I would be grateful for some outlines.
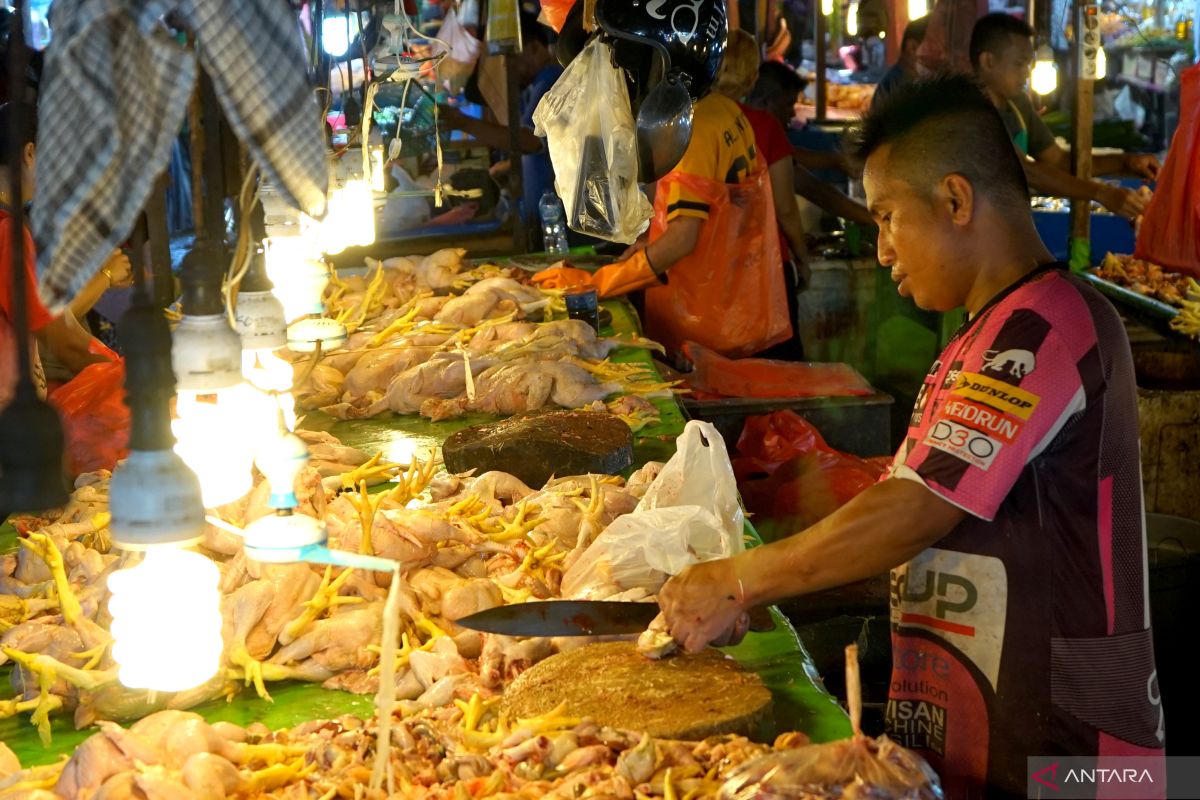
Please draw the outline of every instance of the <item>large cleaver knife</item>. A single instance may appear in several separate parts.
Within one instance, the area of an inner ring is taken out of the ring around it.
[[[477,631],[512,636],[537,637],[620,635],[627,634],[641,634],[659,613],[658,604],[651,602],[593,601],[585,600],[546,600],[499,606],[464,617],[455,621],[460,626]],[[775,626],[767,608],[755,608],[750,611],[750,629],[756,631],[770,630]]]

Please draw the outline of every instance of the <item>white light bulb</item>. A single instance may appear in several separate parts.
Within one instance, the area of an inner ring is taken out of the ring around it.
[[[909,20],[915,20],[924,17],[928,12],[928,5],[927,0],[908,0],[907,8]]]
[[[822,0],[821,7],[822,15],[827,17],[832,15],[834,10],[834,0]]]
[[[851,36],[856,36],[858,32],[857,20],[859,7],[859,2],[851,2],[847,10],[846,29],[847,34]]]
[[[330,271],[328,265],[320,259],[317,247],[307,236],[273,238],[268,240],[266,254],[268,275],[275,287],[273,291],[284,307],[284,317],[289,324],[303,317],[324,312],[323,294],[330,280]]]
[[[1057,70],[1052,57],[1043,59],[1040,51],[1039,57],[1034,66],[1031,75],[1031,87],[1037,95],[1045,96],[1056,90],[1058,81]]]
[[[369,182],[363,179],[352,179],[331,192],[327,213],[321,225],[321,248],[324,253],[331,254],[339,253],[348,247],[371,245],[375,240],[374,196]]]
[[[276,412],[281,410],[287,430],[293,430],[296,422],[295,401],[291,391],[295,373],[291,364],[270,350],[243,350],[243,374],[249,384],[256,389],[253,414],[255,421],[256,435],[267,436],[276,436]]]
[[[192,391],[180,391],[177,396],[176,409],[177,418],[172,421],[172,431],[177,440],[174,450],[199,479],[204,508],[213,508],[238,500],[251,490],[253,451],[248,445],[254,438],[254,408],[258,392],[243,382],[234,387],[205,395]]]
[[[141,563],[131,568],[114,572],[108,579],[108,587],[112,594],[108,604],[112,619],[110,630],[113,637],[112,655],[119,668],[119,681],[129,688],[171,692],[183,691],[203,684],[215,675],[220,667],[222,648],[219,579],[219,571],[214,563],[200,554],[171,546],[150,549]]]
[[[1104,49],[1102,48],[1098,48],[1096,59],[1096,68],[1095,79],[1100,80],[1106,78],[1106,55]]]

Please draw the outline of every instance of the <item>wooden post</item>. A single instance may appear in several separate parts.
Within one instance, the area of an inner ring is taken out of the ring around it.
[[[826,64],[827,58],[826,35],[826,21],[822,9],[822,0],[813,0],[812,4],[816,18],[815,31],[816,43],[816,120],[822,120],[826,119],[827,109]]]
[[[527,253],[529,246],[525,224],[521,216],[523,196],[522,154],[520,149],[521,117],[520,111],[521,93],[516,61],[518,56],[514,54],[508,54],[503,57],[506,76],[507,95],[506,99],[509,130],[509,156],[510,166],[508,178],[509,193],[516,212],[513,218],[513,244],[515,254]],[[538,213],[536,207],[532,213]]]
[[[1074,97],[1072,105],[1072,129],[1071,170],[1073,175],[1082,180],[1091,180],[1092,174],[1093,117],[1094,111],[1094,80],[1083,77],[1081,37],[1077,34],[1072,43],[1071,54],[1072,73],[1074,77]],[[1090,242],[1091,202],[1086,200],[1072,200],[1070,218],[1070,262],[1072,270],[1081,271],[1091,266]],[[1076,20],[1081,16],[1080,3],[1076,2]]]

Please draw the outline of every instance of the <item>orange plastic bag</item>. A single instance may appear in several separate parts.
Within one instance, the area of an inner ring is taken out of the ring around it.
[[[72,476],[101,469],[113,469],[119,459],[127,456],[130,425],[130,412],[124,401],[124,385],[125,369],[123,360],[118,359],[89,365],[68,382],[52,392],[48,398],[62,416],[67,447],[67,464]]]
[[[847,364],[835,363],[805,363],[753,358],[729,359],[694,342],[686,342],[682,350],[695,369],[687,377],[689,385],[695,390],[722,396],[768,398],[845,396],[862,396],[871,394],[872,390],[865,378]]]
[[[1158,180],[1155,193],[1145,213],[1136,241],[1135,256],[1170,269],[1200,277],[1200,65],[1193,65],[1181,73],[1180,120]]]
[[[890,464],[890,459],[865,459],[830,448],[814,425],[793,411],[783,410],[767,415],[754,416],[747,419],[737,445],[738,456],[732,460],[740,494],[747,510],[753,514],[753,522],[765,539],[774,540],[803,530],[827,516],[879,480]]]
[[[694,175],[674,171],[659,181],[649,239],[653,241],[666,230],[669,184],[676,183],[710,208],[694,251],[670,268],[665,285],[646,289],[646,333],[673,352],[679,352],[685,341],[693,341],[728,357],[746,357],[790,338],[791,330],[769,175],[765,169],[741,184],[731,185]]]
[[[556,33],[560,33],[568,15],[577,0],[541,0],[541,10],[538,21],[553,29]]]

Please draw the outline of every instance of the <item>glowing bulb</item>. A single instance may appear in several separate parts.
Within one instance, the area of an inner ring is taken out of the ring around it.
[[[362,179],[349,180],[342,186],[333,190],[329,201],[327,214],[321,226],[322,251],[328,254],[337,254],[348,247],[371,245],[375,240],[374,196],[369,183]]]
[[[282,237],[268,239],[266,254],[268,275],[275,287],[273,292],[283,305],[285,320],[290,323],[307,315],[324,313],[323,293],[330,280],[330,271],[327,265],[318,258],[316,246],[307,237]]]
[[[176,404],[177,419],[172,420],[172,431],[177,440],[174,450],[199,479],[204,508],[214,508],[238,500],[251,490],[254,451],[247,446],[255,437],[254,412],[256,397],[262,395],[243,381],[236,386],[205,395],[195,391],[179,391]]]
[[[117,664],[119,681],[129,688],[171,692],[183,691],[203,684],[215,675],[220,667],[222,648],[219,579],[219,571],[214,563],[200,554],[171,546],[161,546],[147,551],[145,559],[135,567],[116,571],[108,579],[108,587],[112,594],[108,606],[112,619],[110,630],[113,637],[112,655]]]
[[[1104,49],[1102,48],[1098,48],[1096,59],[1096,68],[1095,79],[1100,80],[1106,78],[1106,55]]]
[[[821,7],[822,15],[827,17],[832,15],[834,10],[834,0],[822,0]]]
[[[258,437],[277,434],[272,427],[275,423],[277,411],[281,410],[287,430],[293,430],[296,422],[295,401],[291,392],[294,376],[292,365],[271,350],[243,350],[243,374],[249,384],[255,389],[253,418],[261,423],[253,426]]]
[[[851,36],[856,36],[858,32],[857,20],[859,7],[859,2],[851,2],[848,8],[846,23],[846,33]]]
[[[908,0],[907,8],[908,12],[908,18],[912,20],[920,19],[928,14],[928,7],[927,0]]]
[[[373,192],[385,192],[385,165],[383,151],[383,147],[373,147],[371,150],[372,171],[371,176],[371,188]]]
[[[1057,87],[1057,69],[1053,59],[1053,53],[1047,45],[1043,45],[1038,49],[1036,61],[1031,74],[1031,87],[1036,94],[1043,96],[1052,93]]]

